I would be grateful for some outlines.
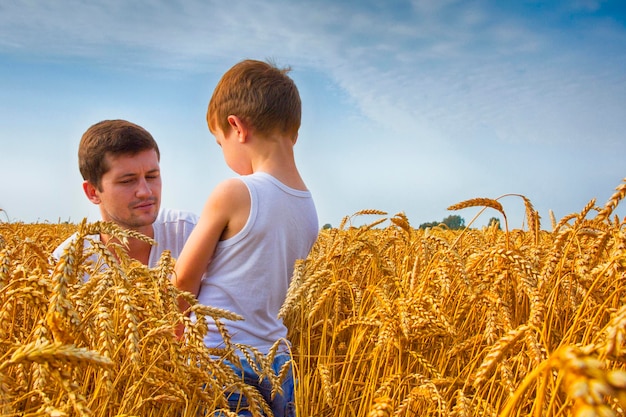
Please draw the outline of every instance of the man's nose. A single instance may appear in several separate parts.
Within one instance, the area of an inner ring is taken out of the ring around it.
[[[152,194],[152,190],[148,182],[145,178],[141,178],[140,180],[139,178],[138,186],[136,191],[136,195],[141,197],[142,196],[149,196]]]

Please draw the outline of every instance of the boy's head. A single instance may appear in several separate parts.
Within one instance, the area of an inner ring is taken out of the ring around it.
[[[296,139],[301,121],[301,102],[298,90],[294,82],[287,74],[291,68],[279,69],[273,64],[255,60],[244,60],[235,65],[222,76],[214,91],[208,107],[207,120],[210,131],[215,134],[217,127],[225,133],[229,130],[228,115],[235,115],[250,126],[253,131],[261,135],[270,135],[276,133]]]
[[[158,145],[150,133],[143,128],[133,123],[123,120],[104,120],[93,125],[84,133],[80,141],[78,153],[79,169],[83,178],[100,190],[102,177],[110,168],[107,164],[106,156],[133,155],[145,150],[155,150],[158,158],[160,155]]]

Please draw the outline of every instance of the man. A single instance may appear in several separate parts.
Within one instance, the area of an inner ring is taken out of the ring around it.
[[[175,210],[160,210],[161,195],[160,156],[158,145],[150,133],[136,124],[123,120],[105,120],[91,126],[82,136],[78,150],[79,169],[84,180],[83,189],[88,199],[99,207],[103,221],[114,222],[122,228],[138,232],[155,240],[157,245],[153,246],[143,240],[132,238],[128,239],[127,253],[131,257],[150,267],[156,267],[163,250],[170,250],[172,257],[177,258],[186,240],[197,221],[197,216],[193,213]],[[59,259],[65,249],[77,237],[73,234],[52,253],[55,258]],[[91,236],[105,244],[111,240],[110,235]],[[84,245],[90,245],[87,239]]]

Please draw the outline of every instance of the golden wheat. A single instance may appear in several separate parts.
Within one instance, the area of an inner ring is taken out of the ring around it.
[[[541,230],[540,217],[527,197],[519,195],[526,209],[526,229],[509,229],[500,199],[476,198],[449,207],[455,210],[478,206],[495,209],[505,216],[505,230],[491,227],[453,231],[443,228],[413,229],[403,212],[355,227],[351,224],[358,216],[387,216],[386,212],[366,209],[344,218],[339,228],[323,229],[308,258],[296,263],[292,283],[280,315],[288,326],[296,378],[296,408],[299,416],[522,416],[625,415],[626,405],[626,308],[626,219],[610,218],[626,192],[623,182],[602,209],[592,199],[584,208],[557,221],[551,213],[551,231]],[[192,416],[216,412],[231,416],[225,397],[233,389],[247,396],[253,415],[271,414],[258,392],[242,382],[221,359],[237,362],[236,349],[240,350],[261,376],[268,377],[277,393],[288,366],[275,373],[269,368],[279,343],[266,356],[247,346],[233,346],[223,321],[242,319],[229,312],[198,304],[192,294],[180,293],[169,283],[175,261],[166,252],[157,268],[149,269],[126,257],[124,246],[128,238],[143,238],[103,222],[73,225],[0,223],[0,392],[0,416],[28,415],[161,416]],[[208,329],[207,319],[214,320],[224,341],[224,349],[207,349],[202,342]],[[105,246],[93,240],[90,252],[83,251],[83,242],[99,232],[114,235],[119,243]],[[49,256],[53,248],[75,230],[79,236],[58,261]],[[197,320],[177,311],[176,298],[184,296]],[[183,320],[188,330],[179,341],[172,331]],[[96,265],[86,262],[91,252],[101,259]]]
[[[204,346],[202,321],[189,324],[189,338],[178,341],[173,331],[177,323],[186,318],[176,307],[178,292],[170,283],[169,276],[173,270],[173,261],[166,252],[156,268],[150,269],[129,259],[124,250],[125,239],[142,237],[102,222],[91,224],[84,222],[78,225],[30,225],[0,223],[3,246],[0,252],[0,316],[3,320],[0,348],[0,415],[84,415],[105,416],[128,415],[166,415],[195,416],[198,412],[227,408],[225,389],[236,389],[249,397],[253,416],[269,410],[257,391],[244,383],[218,358],[235,356],[231,350],[211,351]],[[90,252],[83,252],[84,241],[97,232],[114,235],[121,244],[104,246],[92,239],[91,252],[98,254],[100,261],[94,266],[85,261]],[[48,254],[72,232],[79,234],[57,262]],[[197,307],[198,314],[212,315],[218,319],[235,318],[226,311]],[[83,280],[84,273],[90,275],[88,282]]]

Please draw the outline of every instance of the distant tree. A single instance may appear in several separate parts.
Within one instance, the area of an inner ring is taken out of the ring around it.
[[[326,230],[327,229],[331,229],[332,227],[333,226],[329,223],[327,223],[323,225],[322,229]]]
[[[501,224],[500,219],[496,218],[497,217],[494,217],[490,218],[488,223],[488,227],[490,227],[494,224],[496,224],[497,229],[500,230],[501,230]]]
[[[446,225],[449,229],[453,230],[457,230],[462,229],[465,227],[464,223],[466,222],[465,221],[461,216],[457,215],[451,215],[443,219],[442,223]]]
[[[443,224],[447,227],[452,230],[459,230],[465,228],[465,220],[461,216],[457,215],[451,215],[440,221],[436,221],[423,223],[418,226],[420,230],[421,229],[436,227]]]
[[[425,229],[438,226],[441,223],[439,222],[433,221],[435,222],[429,222],[423,223],[418,226],[420,230],[421,229]]]

